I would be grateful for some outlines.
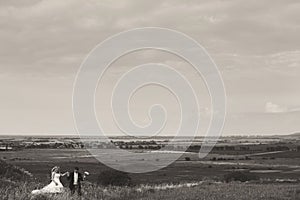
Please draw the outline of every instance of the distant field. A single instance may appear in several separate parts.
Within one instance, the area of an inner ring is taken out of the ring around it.
[[[83,184],[83,188],[84,194],[82,200],[94,200],[98,199],[113,200],[157,200],[161,199],[172,200],[176,199],[187,200],[296,200],[300,199],[300,186],[296,183],[272,183],[266,182],[263,184],[259,181],[248,183],[233,183],[216,182],[223,179],[224,175],[232,171],[246,170],[257,174],[260,178],[271,179],[299,179],[300,171],[299,152],[282,152],[274,154],[257,155],[248,160],[243,159],[239,156],[233,159],[232,155],[227,155],[211,154],[204,160],[199,160],[197,154],[191,153],[184,154],[180,159],[169,166],[160,170],[154,172],[141,174],[130,174],[135,185],[132,187],[111,187],[105,188],[94,184],[97,180],[98,174],[109,168],[99,162],[85,150],[81,149],[26,149],[21,151],[4,151],[0,152],[0,158],[11,164],[19,166],[32,173],[34,178],[31,183],[23,182],[13,182],[0,178],[0,197],[4,200],[22,199],[41,200],[73,200],[78,199],[69,196],[68,189],[64,194],[48,196],[38,196],[34,198],[29,194],[33,189],[40,188],[49,183],[50,175],[50,169],[55,165],[60,165],[63,171],[67,171],[72,170],[74,166],[78,166],[83,170],[88,170],[91,174]],[[196,182],[200,185],[190,187],[181,185],[180,183],[193,183]],[[67,185],[66,179],[62,178],[63,185]],[[171,183],[169,190],[164,186]],[[216,158],[215,162],[211,158]],[[190,160],[185,159],[189,156]],[[108,153],[114,153],[112,150]]]
[[[14,152],[0,152],[0,157],[5,158],[6,161],[12,164],[22,167],[30,172],[40,181],[44,181],[49,179],[50,169],[55,165],[61,166],[61,171],[67,171],[72,170],[76,165],[83,170],[87,170],[92,174],[88,179],[93,182],[97,180],[97,174],[109,168],[99,162],[94,158],[89,156],[88,152],[84,150],[58,149],[31,149],[27,150]],[[181,160],[183,161],[178,161],[168,167],[155,172],[140,174],[130,174],[136,184],[145,183],[161,183],[170,182],[193,181],[198,181],[208,176],[222,176],[225,172],[217,169],[222,167],[209,168],[208,165],[196,163],[192,161],[188,162]]]
[[[274,154],[252,157],[251,160],[224,160],[210,161],[212,157],[222,158],[224,155],[211,154],[206,160],[199,160],[197,154],[191,153],[186,154],[176,162],[167,167],[155,172],[140,174],[130,174],[135,184],[145,183],[150,184],[155,183],[183,182],[198,181],[204,178],[210,178],[216,180],[222,179],[223,176],[230,171],[241,169],[250,170],[253,172],[257,172],[257,175],[262,178],[270,178],[275,179],[279,178],[284,179],[298,179],[300,176],[300,166],[299,152],[287,152],[283,153]],[[104,165],[100,163],[90,155],[88,151],[81,149],[28,149],[20,151],[8,151],[0,152],[0,157],[12,164],[22,167],[32,173],[34,177],[36,177],[39,182],[45,182],[49,180],[50,169],[55,165],[61,166],[62,171],[67,171],[72,170],[74,166],[77,166],[83,170],[87,170],[92,174],[89,178],[90,182],[95,182],[97,179],[97,175],[108,168]],[[192,161],[185,161],[185,157],[189,157]],[[113,151],[108,152],[113,154]]]

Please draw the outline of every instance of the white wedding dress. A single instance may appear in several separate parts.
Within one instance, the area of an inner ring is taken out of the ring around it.
[[[53,172],[52,176],[53,178],[51,183],[39,190],[34,190],[33,189],[32,194],[37,194],[54,193],[62,193],[64,188],[61,182],[60,181],[61,174],[59,173],[57,173]]]

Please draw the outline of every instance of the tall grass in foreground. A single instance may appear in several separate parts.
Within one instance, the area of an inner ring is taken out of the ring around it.
[[[107,200],[157,200],[163,199],[170,200],[175,200],[177,199],[184,200],[229,200],[293,200],[300,199],[300,194],[296,193],[299,186],[294,184],[252,184],[230,183],[203,183],[203,184],[191,187],[186,187],[167,189],[160,189],[140,186],[132,187],[102,187],[87,183],[83,184],[83,193],[82,200],[98,200],[102,199]],[[66,192],[62,194],[52,195],[45,195],[33,196],[29,193],[35,188],[35,185],[31,183],[19,183],[21,184],[9,185],[2,185],[0,188],[0,198],[4,200],[76,200],[81,198],[74,196],[70,196],[68,189],[66,187]]]

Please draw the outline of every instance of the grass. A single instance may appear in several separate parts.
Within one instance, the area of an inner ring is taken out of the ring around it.
[[[296,200],[300,199],[300,192],[298,192],[299,185],[295,184],[277,184],[245,183],[239,183],[235,182],[229,183],[218,183],[210,181],[204,181],[194,185],[183,184],[171,185],[160,185],[156,184],[150,185],[138,185],[130,187],[105,187],[94,184],[84,180],[82,190],[83,194],[82,198],[75,196],[71,196],[67,187],[66,190],[63,194],[51,195],[44,195],[34,196],[30,194],[32,190],[43,187],[45,184],[34,179],[21,169],[5,162],[1,161],[0,165],[1,169],[0,177],[0,196],[2,200],[76,200],[78,199],[85,200],[158,200],[162,199],[169,200],[237,200]]]
[[[1,156],[6,157],[5,161],[0,161],[0,200],[74,200],[80,198],[70,195],[67,187],[65,193],[56,195],[31,196],[31,191],[42,187],[49,182],[49,169],[55,165],[61,165],[63,171],[67,171],[72,170],[74,166],[78,166],[80,169],[89,171],[92,175],[87,179],[93,183],[85,181],[83,184],[83,193],[82,200],[94,200],[98,199],[111,200],[156,200],[160,199],[173,200],[191,200],[195,199],[200,200],[295,200],[300,200],[300,187],[296,184],[279,184],[243,183],[243,184],[235,182],[231,183],[216,183],[207,181],[198,186],[163,189],[160,189],[159,184],[172,182],[174,183],[199,181],[207,177],[211,179],[216,176],[220,180],[227,172],[226,170],[237,166],[225,166],[213,165],[209,166],[195,161],[193,157],[191,161],[185,161],[184,158],[161,170],[154,172],[143,174],[130,174],[135,186],[129,187],[104,187],[96,185],[98,174],[108,168],[100,164],[93,158],[81,158],[80,155],[86,155],[86,152],[74,150],[27,150],[29,151],[11,152],[2,152]],[[251,162],[266,162],[287,163],[287,161],[295,163],[300,162],[298,158],[289,159],[277,157],[276,160],[251,160]],[[298,178],[299,172],[290,173],[285,173],[267,174],[265,178],[273,177],[294,178]],[[33,176],[25,172],[23,168],[31,172]],[[145,183],[153,185],[151,186],[140,186]],[[15,159],[17,156],[26,160]],[[67,158],[59,158],[63,156],[70,156]],[[64,178],[61,180],[66,185]]]
[[[102,199],[109,200],[158,200],[162,199],[169,200],[173,200],[177,199],[182,200],[240,200],[293,200],[300,199],[300,194],[297,193],[298,185],[288,184],[254,184],[226,183],[204,183],[200,185],[192,187],[170,188],[172,189],[153,189],[153,187],[145,187],[141,186],[131,187],[106,187],[106,188],[88,183],[83,184],[83,195],[81,200],[98,200]],[[70,200],[81,199],[76,196],[70,196],[68,189],[64,194],[50,195],[45,195],[33,196],[29,193],[34,189],[34,184],[30,183],[19,183],[17,184],[13,184],[0,188],[0,195],[2,200],[28,200]]]
[[[144,200],[152,199],[155,200],[161,199],[170,200],[178,199],[183,200],[193,199],[204,200],[272,200],[295,199],[295,195],[296,187],[289,185],[261,185],[257,184],[253,185],[239,184],[235,183],[233,184],[218,184],[199,186],[192,188],[182,188],[179,190],[158,191],[139,199]]]
[[[265,160],[257,156],[252,158],[252,160],[234,161],[220,161],[223,162],[233,162],[237,164],[226,164],[222,165],[218,164],[218,161],[210,163],[202,163],[202,160],[197,162],[198,154],[186,154],[181,158],[167,167],[157,171],[143,174],[131,174],[132,181],[136,184],[158,184],[168,182],[191,182],[200,180],[206,177],[213,179],[217,177],[222,177],[230,170],[241,167],[250,170],[264,170],[270,168],[277,170],[281,170],[282,172],[258,174],[261,178],[268,179],[274,179],[278,178],[283,179],[293,179],[300,176],[300,171],[294,171],[295,167],[276,167],[276,165],[299,165],[300,159],[300,151],[298,152],[291,152],[291,158],[288,153],[284,154],[285,158],[278,157],[274,160],[269,159]],[[0,157],[5,158],[6,162],[24,169],[30,171],[35,178],[38,179],[37,182],[42,182],[49,179],[49,173],[51,168],[56,165],[60,165],[63,172],[73,170],[74,166],[78,167],[83,171],[88,171],[91,175],[88,180],[92,182],[97,182],[98,174],[108,169],[108,167],[99,162],[93,157],[84,157],[89,155],[88,151],[81,149],[27,149],[20,151],[6,151],[0,153]],[[187,155],[192,161],[184,161]],[[255,164],[263,164],[266,166],[255,166]],[[268,156],[274,157],[278,154],[273,154]],[[247,163],[250,165],[241,165],[241,163]],[[212,162],[208,160],[204,160],[204,162]],[[216,155],[209,155],[215,157],[219,157]],[[113,155],[113,151],[109,152]]]

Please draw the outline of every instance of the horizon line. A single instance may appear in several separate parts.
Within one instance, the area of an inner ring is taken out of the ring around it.
[[[177,135],[168,135],[150,136],[144,135],[139,136],[121,135],[108,135],[104,136],[96,135],[90,134],[92,135],[80,135],[75,133],[71,134],[47,134],[39,134],[35,133],[27,134],[29,133],[24,134],[20,133],[9,133],[11,134],[5,133],[0,133],[0,137],[8,136],[11,137],[15,136],[24,137],[47,137],[54,136],[52,137],[59,136],[64,136],[75,137],[73,136],[82,137],[125,137],[132,138],[137,137],[135,138],[144,137],[151,138],[151,137],[155,138],[156,137],[174,137]],[[221,135],[221,137],[264,137],[277,136],[285,136],[294,135],[300,132],[295,132],[291,133],[284,133],[264,134],[237,134],[225,135]],[[208,137],[204,135],[198,135],[194,136],[192,135],[188,135],[186,136],[178,136],[181,137]]]

